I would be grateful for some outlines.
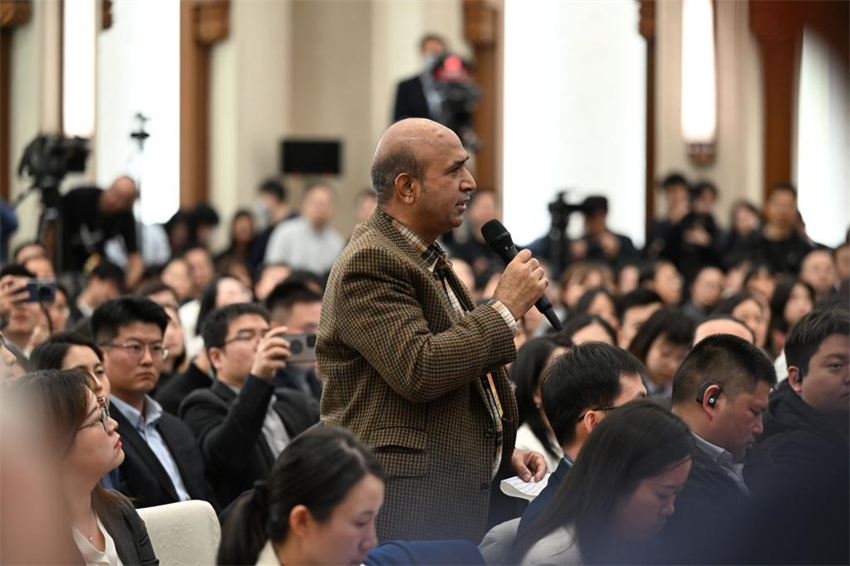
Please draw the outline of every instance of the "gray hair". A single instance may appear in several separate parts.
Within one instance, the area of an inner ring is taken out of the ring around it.
[[[425,165],[414,153],[409,146],[401,146],[395,150],[376,157],[372,165],[371,172],[372,185],[377,196],[378,204],[382,205],[388,203],[392,196],[396,177],[402,173],[406,173],[418,179],[423,177]]]

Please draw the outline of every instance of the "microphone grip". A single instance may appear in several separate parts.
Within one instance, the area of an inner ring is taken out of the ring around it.
[[[563,326],[560,320],[554,311],[553,306],[548,298],[544,293],[535,304],[536,309],[543,314],[549,322],[553,328],[559,331],[563,330]],[[514,244],[510,241],[510,245],[504,246],[502,250],[498,250],[499,254],[507,265],[517,255],[518,251]]]

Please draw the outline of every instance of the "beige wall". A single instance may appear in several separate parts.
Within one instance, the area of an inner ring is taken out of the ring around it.
[[[718,90],[718,132],[716,161],[711,165],[703,167],[690,164],[680,130],[681,32],[681,0],[657,1],[656,104],[656,171],[660,177],[673,170],[683,172],[690,180],[707,179],[715,182],[720,192],[717,220],[724,226],[728,223],[730,206],[738,199],[745,198],[761,206],[761,194],[764,145],[760,63],[756,41],[749,30],[747,2],[715,2],[716,21]],[[660,193],[656,199],[658,214],[665,212]]]

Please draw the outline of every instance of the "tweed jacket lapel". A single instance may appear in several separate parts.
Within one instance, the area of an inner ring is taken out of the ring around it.
[[[422,260],[410,244],[404,237],[380,210],[376,210],[368,220],[366,224],[377,230],[394,244],[400,253],[406,257],[423,272],[442,302],[446,319],[446,327],[450,327],[456,319],[456,314],[451,305],[441,284],[435,275],[427,270]],[[449,269],[447,273],[447,281],[466,310],[471,312],[475,307],[469,292],[457,277],[453,270]],[[488,395],[481,380],[474,380],[473,386],[486,407],[489,403]],[[505,395],[503,391],[499,390],[500,396]]]

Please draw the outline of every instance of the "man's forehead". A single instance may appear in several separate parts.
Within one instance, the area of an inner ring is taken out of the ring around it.
[[[229,327],[232,331],[237,332],[242,330],[265,329],[269,328],[269,324],[262,316],[255,314],[244,314],[233,319],[229,325]]]
[[[161,338],[163,334],[163,332],[157,324],[144,322],[136,322],[123,326],[119,328],[117,337],[122,338],[150,338],[154,336]]]

